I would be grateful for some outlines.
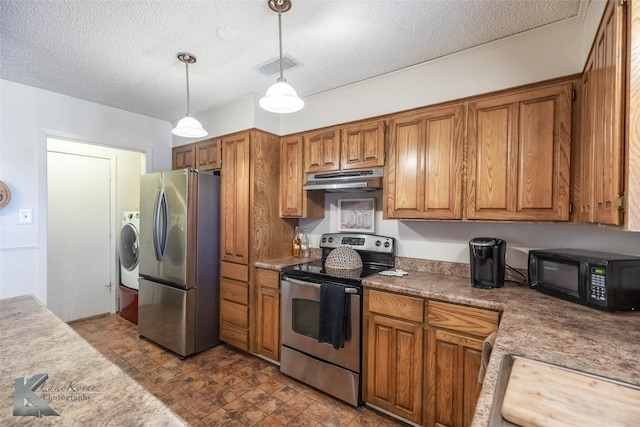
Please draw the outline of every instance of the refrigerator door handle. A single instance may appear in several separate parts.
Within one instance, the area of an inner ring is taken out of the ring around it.
[[[156,259],[161,262],[166,251],[167,241],[167,229],[168,209],[165,191],[163,189],[158,192],[154,208],[152,229],[153,235],[153,242]]]

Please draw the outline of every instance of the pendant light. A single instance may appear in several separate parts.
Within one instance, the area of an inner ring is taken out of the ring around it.
[[[198,120],[191,116],[190,111],[189,84],[189,74],[188,70],[189,64],[192,64],[196,62],[196,57],[192,54],[184,52],[178,52],[177,57],[180,61],[185,63],[186,73],[187,105],[187,115],[180,120],[172,131],[173,134],[181,137],[190,138],[198,138],[207,136],[208,132],[204,129]]]
[[[303,108],[304,102],[297,94],[293,87],[288,84],[283,76],[282,30],[281,19],[281,14],[291,9],[291,0],[268,0],[268,4],[271,9],[278,12],[279,34],[279,52],[280,76],[277,80],[267,91],[264,97],[261,98],[259,102],[260,107],[267,111],[277,113],[292,113],[298,111]]]

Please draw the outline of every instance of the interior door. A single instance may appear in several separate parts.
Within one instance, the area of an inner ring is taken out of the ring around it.
[[[111,290],[110,260],[111,254],[111,206],[110,159],[66,153],[47,152],[48,181],[47,290],[47,305],[56,315],[66,322],[110,312]]]

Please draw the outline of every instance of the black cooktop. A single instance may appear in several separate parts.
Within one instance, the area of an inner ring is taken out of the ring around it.
[[[322,234],[319,246],[322,250],[322,259],[286,267],[282,269],[284,275],[318,283],[329,282],[346,284],[352,286],[359,286],[362,279],[394,267],[395,257],[395,240],[389,237],[367,234],[341,233]],[[363,267],[358,269],[328,269],[324,267],[324,261],[333,250],[340,247],[348,247],[357,251],[363,261]]]
[[[315,281],[342,283],[355,286],[360,284],[362,279],[376,274],[389,268],[380,266],[368,266],[366,265],[361,268],[355,269],[325,269],[322,260],[318,260],[296,265],[286,267],[282,269],[283,274],[288,276],[295,277],[306,280],[311,279]]]

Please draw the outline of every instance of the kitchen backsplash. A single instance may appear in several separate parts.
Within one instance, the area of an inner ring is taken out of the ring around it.
[[[470,267],[468,263],[460,263],[441,261],[414,258],[402,257],[396,257],[396,268],[409,271],[414,271],[429,272],[431,273],[470,278]],[[505,272],[505,280],[512,281],[518,283],[522,283],[527,276],[527,270],[519,269],[516,270],[524,276],[520,276],[507,268]]]

